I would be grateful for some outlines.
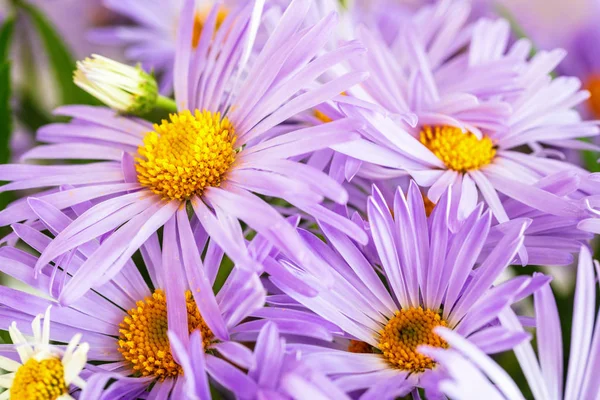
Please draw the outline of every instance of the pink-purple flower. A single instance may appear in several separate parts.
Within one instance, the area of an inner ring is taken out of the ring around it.
[[[304,353],[306,362],[329,377],[345,392],[365,391],[365,396],[402,396],[419,386],[422,377],[435,372],[435,362],[417,352],[417,346],[425,344],[445,348],[448,344],[432,331],[437,326],[447,327],[465,336],[485,352],[494,353],[510,349],[525,338],[524,333],[503,327],[498,322],[499,314],[516,301],[526,297],[547,281],[544,276],[519,277],[495,286],[493,284],[516,254],[523,241],[523,232],[529,221],[514,221],[505,227],[504,235],[485,257],[480,255],[490,229],[491,213],[480,204],[457,232],[450,231],[451,193],[444,194],[428,219],[421,194],[416,184],[411,183],[407,194],[397,190],[391,210],[375,186],[368,202],[368,228],[376,252],[377,262],[370,261],[369,255],[347,236],[327,224],[319,225],[328,243],[307,232],[302,233],[315,252],[332,267],[335,285],[325,289],[316,278],[302,272],[299,267],[284,257],[280,257],[280,263],[287,265],[291,273],[302,277],[304,284],[317,289],[319,294],[312,296],[301,293],[298,288],[276,278],[270,278],[276,287],[300,305],[336,326],[334,344],[322,346],[301,343],[292,347]],[[282,300],[274,296],[266,302],[277,306]],[[287,301],[287,307],[295,307],[293,302]]]
[[[214,240],[234,259],[240,254],[240,245],[229,231],[239,229],[239,219],[281,248],[291,257],[327,277],[327,270],[314,259],[294,229],[276,210],[257,195],[280,198],[363,241],[367,238],[357,226],[319,204],[325,197],[344,205],[348,195],[339,184],[315,168],[294,161],[295,157],[356,138],[357,121],[347,118],[329,124],[282,133],[274,128],[299,112],[323,102],[363,80],[366,73],[356,71],[318,85],[315,79],[339,62],[364,51],[360,44],[352,41],[334,51],[321,54],[311,41],[332,32],[337,18],[332,14],[304,30],[303,22],[311,2],[303,0],[292,1],[260,53],[248,64],[261,15],[260,7],[245,6],[230,12],[215,35],[203,35],[195,49],[189,44],[193,29],[195,1],[189,0],[182,11],[175,65],[174,86],[178,112],[154,126],[143,120],[119,115],[104,107],[68,106],[57,109],[57,114],[74,118],[70,122],[47,125],[38,132],[38,140],[49,144],[34,148],[25,159],[61,159],[98,160],[79,165],[4,165],[0,167],[0,178],[12,182],[0,187],[1,191],[51,187],[55,189],[39,194],[39,198],[60,209],[92,201],[94,206],[61,232],[44,251],[36,267],[37,274],[50,261],[91,240],[106,235],[106,239],[76,273],[91,287],[90,273],[97,277],[118,271],[155,231],[189,210]],[[3,225],[36,217],[26,201],[21,201],[0,212],[0,220]],[[219,12],[216,6],[209,14],[203,30],[213,33]],[[65,302],[75,301],[84,292],[72,293],[72,286],[66,285],[60,299]],[[71,185],[68,190],[59,190],[61,185]]]
[[[593,398],[597,395],[600,383],[595,379],[599,358],[600,335],[596,313],[596,304],[597,278],[600,272],[597,262],[593,261],[589,249],[582,246],[579,260],[572,325],[570,353],[566,370],[563,366],[563,345],[560,321],[556,301],[550,287],[546,285],[534,294],[536,318],[537,356],[532,346],[528,341],[515,346],[514,350],[534,399],[582,399]],[[445,351],[429,348],[421,350],[435,358],[445,372],[430,384],[453,399],[466,399],[471,398],[468,393],[472,390],[490,398],[524,399],[521,391],[507,373],[490,358],[459,335],[442,328],[437,332],[451,344],[451,350]],[[506,310],[500,318],[504,326],[514,329],[524,330],[519,320],[512,311]]]

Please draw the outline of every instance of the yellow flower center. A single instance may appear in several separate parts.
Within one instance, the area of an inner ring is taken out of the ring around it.
[[[64,368],[61,360],[54,358],[47,359],[40,361],[31,358],[17,370],[10,391],[10,396],[12,399],[27,400],[54,400],[68,392],[68,389],[64,379]]]
[[[427,345],[440,348],[447,348],[448,344],[443,339],[433,332],[434,327],[447,326],[447,322],[441,318],[439,314],[430,309],[414,308],[403,309],[397,312],[380,332],[379,349],[388,363],[395,368],[416,373],[423,372],[427,369],[432,369],[435,365],[434,360],[416,351],[419,345]]]
[[[587,101],[588,106],[590,110],[596,118],[600,118],[600,74],[594,74],[589,77],[585,85],[585,89],[590,92],[590,97]]]
[[[192,46],[194,49],[198,46],[205,23],[211,10],[211,6],[207,6],[196,12],[194,20],[192,39]],[[228,15],[228,10],[222,5],[218,8],[215,26],[215,32],[218,30]]]
[[[460,172],[465,172],[471,170],[476,170],[492,162],[496,153],[491,139],[485,135],[481,140],[470,132],[464,133],[460,128],[449,126],[424,126],[420,133],[420,142],[435,154],[445,164],[447,168]]]
[[[234,128],[228,119],[217,113],[196,111],[193,115],[189,110],[170,115],[170,121],[164,120],[160,125],[154,124],[154,131],[147,133],[138,151],[139,157],[136,158],[136,170],[140,184],[147,187],[162,198],[172,200],[185,200],[196,194],[201,195],[206,187],[219,186],[225,175],[235,160],[235,139]]]
[[[135,374],[143,376],[154,376],[162,380],[168,377],[174,377],[183,374],[182,367],[176,363],[171,352],[169,340],[167,334],[168,326],[166,300],[165,293],[158,288],[150,297],[136,303],[136,307],[128,311],[128,314],[120,325],[118,345],[118,350],[130,364]],[[189,334],[200,328],[203,341],[204,348],[208,348],[214,340],[214,335],[203,319],[199,311],[190,291],[185,293]]]

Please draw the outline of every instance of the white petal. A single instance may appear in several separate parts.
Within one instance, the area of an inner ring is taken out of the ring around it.
[[[2,356],[0,356],[0,368],[6,371],[14,372],[18,370],[18,369],[22,364],[9,358]]]
[[[74,335],[70,342],[69,343],[66,349],[62,359],[63,363],[65,364],[69,363],[72,358],[74,350],[75,350],[81,339],[82,335],[78,333],[78,334]]]
[[[81,377],[77,376],[71,382],[71,384],[76,386],[82,389],[84,389],[87,383]]]
[[[41,343],[42,337],[41,328],[41,324],[42,314],[38,314],[34,319],[31,326],[32,326],[32,330],[34,338],[35,344]]]
[[[9,327],[9,332],[10,336],[21,359],[21,362],[24,363],[28,361],[33,355],[33,350],[27,342],[25,338],[17,328],[16,323],[12,322],[14,323]]]
[[[52,306],[50,305],[49,305],[46,310],[43,323],[43,329],[42,333],[41,342],[45,345],[49,344],[50,340],[50,310]]]
[[[76,378],[84,367],[87,361],[87,353],[89,349],[89,345],[86,343],[84,343],[74,352],[72,357],[68,364],[64,364],[65,371],[64,374],[65,383],[68,385]]]
[[[15,373],[9,373],[11,374],[7,374],[0,376],[0,387],[9,388],[11,387],[15,376]]]

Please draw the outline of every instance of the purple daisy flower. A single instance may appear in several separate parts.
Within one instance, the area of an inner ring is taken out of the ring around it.
[[[576,76],[583,82],[584,86],[590,93],[590,97],[586,103],[582,110],[590,118],[600,119],[600,58],[594,50],[595,46],[600,40],[600,30],[596,23],[597,19],[600,15],[600,8],[595,4],[590,13],[592,17],[588,22],[573,32],[573,36],[570,41],[564,46],[569,55],[559,69],[560,73]]]
[[[580,209],[569,202],[535,186],[538,180],[548,175],[570,169],[586,173],[571,164],[546,157],[557,153],[541,145],[563,148],[591,148],[589,144],[574,139],[597,136],[599,130],[595,122],[582,122],[578,113],[571,109],[590,95],[581,89],[578,79],[563,77],[552,79],[550,73],[564,56],[562,51],[540,52],[531,59],[527,59],[531,46],[527,40],[520,40],[507,49],[511,30],[505,20],[481,20],[471,25],[464,25],[469,16],[469,7],[464,3],[442,2],[422,12],[410,22],[394,48],[390,48],[379,38],[365,30],[359,31],[358,37],[370,51],[360,59],[370,73],[370,78],[360,86],[371,96],[363,100],[373,101],[388,111],[383,113],[349,98],[346,105],[338,101],[348,116],[364,118],[367,123],[362,139],[333,147],[337,151],[363,161],[358,175],[374,180],[409,175],[423,188],[428,188],[427,195],[435,204],[450,185],[459,204],[458,219],[464,219],[474,209],[480,198],[484,199],[499,223],[509,219],[499,197],[500,193],[546,213],[566,217],[576,215]],[[530,146],[532,151],[529,155],[515,150],[521,146]],[[586,188],[594,193],[598,189]]]
[[[562,338],[560,321],[556,303],[550,287],[546,285],[534,294],[536,318],[537,356],[529,342],[523,342],[514,348],[515,353],[535,399],[595,399],[600,389],[600,382],[595,378],[600,360],[600,318],[596,317],[596,290],[600,267],[597,262],[593,262],[590,252],[587,247],[582,247],[579,260],[571,336],[571,348],[566,377],[563,369]],[[441,390],[454,399],[472,399],[474,377],[477,377],[476,393],[494,395],[489,398],[523,399],[518,387],[503,370],[492,360],[460,336],[442,329],[438,333],[450,343],[452,350],[426,349],[422,350],[437,360],[447,372],[446,376],[438,382]],[[504,326],[514,329],[524,330],[512,311],[507,310],[500,317]]]
[[[493,353],[509,349],[524,339],[525,335],[500,326],[497,321],[499,313],[513,303],[527,296],[548,280],[543,276],[515,278],[497,286],[491,286],[516,254],[523,241],[523,232],[528,222],[513,221],[505,230],[505,235],[483,260],[477,261],[490,229],[491,213],[480,204],[457,233],[449,230],[449,220],[452,207],[450,193],[445,194],[428,219],[425,214],[423,198],[417,184],[411,183],[407,197],[398,189],[392,212],[375,186],[368,205],[368,222],[380,265],[371,263],[368,256],[348,237],[326,224],[320,224],[329,245],[307,231],[303,234],[312,247],[334,270],[335,284],[327,290],[322,290],[314,297],[302,295],[293,287],[274,278],[270,278],[278,288],[303,306],[340,328],[336,335],[347,347],[335,349],[302,344],[293,347],[304,352],[305,362],[331,377],[338,386],[348,393],[366,389],[365,398],[393,398],[411,391],[435,365],[433,360],[418,353],[416,347],[423,344],[446,348],[448,344],[432,331],[436,326],[445,326],[462,334],[486,352]],[[289,266],[290,272],[302,276],[305,283],[317,289],[323,288],[318,280],[299,271],[298,266],[282,258],[281,263]],[[276,296],[266,299],[268,303],[282,301]]]
[[[393,0],[379,0],[374,2],[367,0],[351,0],[349,7],[351,16],[356,26],[361,23],[373,30],[377,30],[379,34],[388,45],[392,45],[395,41],[405,22],[422,10],[424,6],[432,3],[432,0],[405,0],[401,1]]]
[[[424,384],[433,398],[448,398],[454,400],[473,400],[482,398],[498,400],[502,399],[509,400],[526,400],[516,384],[504,369],[500,366],[490,357],[457,333],[441,327],[436,329],[436,333],[445,339],[451,347],[449,350],[442,351],[425,346],[420,348],[420,352],[434,358],[439,366],[437,374],[428,377]]]
[[[160,82],[161,94],[172,94],[175,69],[174,64],[177,45],[177,33],[182,23],[181,13],[185,4],[185,0],[149,0],[142,3],[135,0],[103,0],[104,6],[113,12],[128,18],[133,21],[134,25],[121,25],[94,29],[88,35],[90,40],[97,43],[114,46],[125,46],[125,57],[132,61],[141,62],[145,70],[153,70],[161,74]],[[219,28],[225,20],[228,14],[234,10],[236,6],[246,4],[244,1],[234,0],[221,1],[217,0],[199,0],[192,14],[194,18],[192,36],[192,45],[195,49],[199,44],[203,29],[208,21],[208,17],[213,6],[218,6],[215,29]]]
[[[523,246],[519,253],[519,258],[512,263],[526,265],[563,266],[571,265],[574,260],[573,255],[579,252],[581,246],[586,245],[593,239],[595,233],[600,232],[600,220],[594,207],[600,207],[600,201],[597,195],[581,198],[580,188],[586,188],[596,180],[591,174],[587,178],[571,171],[565,171],[541,179],[535,186],[581,208],[580,212],[569,217],[554,215],[522,203],[506,196],[500,196],[502,204],[510,219],[525,218],[530,219],[531,223],[525,230],[524,234],[525,238]],[[493,227],[484,250],[491,249],[502,236],[504,224],[498,224]],[[587,203],[587,209],[581,205]]]
[[[535,185],[540,189],[559,197],[581,209],[579,213],[570,217],[561,217],[544,212],[503,195],[499,197],[510,220],[524,218],[531,220],[524,232],[524,241],[517,258],[511,261],[511,264],[555,266],[566,266],[572,264],[574,259],[573,255],[579,252],[581,246],[589,243],[595,233],[600,233],[600,220],[597,209],[600,208],[600,196],[585,196],[580,193],[581,188],[596,184],[598,178],[593,174],[588,174],[587,178],[571,171],[565,171],[542,179]],[[366,179],[358,177],[344,184],[350,196],[348,206],[357,211],[365,218],[367,214],[368,191],[373,182]],[[409,186],[409,180],[405,177],[375,182],[390,210],[393,206],[395,189],[400,186],[405,191]],[[507,223],[498,224],[492,223],[492,227],[482,250],[482,254],[487,254],[503,236]],[[426,196],[422,189],[426,212],[429,216],[435,206]],[[454,231],[462,225],[464,221],[451,226]]]
[[[244,385],[248,385],[247,380],[251,380],[256,390],[244,392],[237,398],[247,400],[262,399],[285,400],[291,399],[298,400],[349,400],[350,398],[323,375],[316,372],[303,363],[301,353],[286,350],[286,340],[281,336],[278,327],[270,321],[261,329],[256,342],[253,357],[253,365],[249,368],[247,376],[241,380],[235,375],[228,377],[228,382],[220,382],[226,387],[238,387]],[[204,353],[202,338],[199,331],[194,331],[190,337],[190,346],[186,349],[177,339],[173,338],[177,355],[183,366],[185,379],[185,391],[190,399],[211,399],[206,374],[206,366],[200,355]],[[241,394],[241,389],[235,392]]]
[[[239,383],[229,389],[238,394],[256,390],[255,383],[228,360],[243,368],[253,367],[253,353],[237,341],[238,335],[245,340],[256,338],[261,325],[243,323],[245,319],[263,307],[266,293],[257,275],[244,268],[234,268],[218,292],[213,294],[215,279],[223,258],[223,251],[216,246],[199,224],[191,225],[183,208],[176,219],[170,219],[166,224],[161,241],[155,232],[142,246],[141,253],[147,274],[143,275],[130,258],[121,269],[103,277],[80,276],[76,273],[99,246],[98,240],[90,241],[66,254],[51,267],[43,269],[36,279],[34,271],[37,257],[17,248],[5,246],[0,249],[0,270],[38,290],[44,297],[0,286],[0,318],[6,325],[9,321],[26,322],[52,304],[53,308],[53,329],[50,340],[65,343],[77,333],[91,346],[87,358],[93,365],[86,366],[86,378],[90,377],[92,384],[86,390],[91,398],[98,399],[108,379],[118,379],[103,396],[107,399],[119,397],[115,394],[127,391],[133,399],[150,389],[149,397],[184,399],[183,365],[174,353],[173,337],[187,348],[192,331],[200,332],[205,353],[205,367],[211,379],[225,385],[233,379]],[[39,213],[40,221],[31,225],[13,224],[14,233],[37,252],[43,252],[52,239],[41,232],[48,230],[55,235],[70,225],[71,217],[89,210],[92,204],[78,205],[66,214],[42,200],[30,199],[33,208]],[[93,290],[87,291],[88,283],[84,284],[79,297],[68,306],[61,306],[58,295],[63,285],[78,285],[81,279],[92,280]],[[281,327],[284,333],[296,334],[294,327],[289,324]],[[319,334],[315,328],[315,336],[325,340],[330,336]]]
[[[80,343],[80,335],[76,335],[68,341],[67,346],[57,346],[50,343],[50,306],[45,313],[37,315],[31,325],[32,340],[26,340],[14,321],[8,328],[12,344],[8,345],[2,345],[1,350],[6,356],[0,355],[0,367],[3,372],[0,376],[0,388],[4,389],[0,396],[0,400],[36,399],[50,398],[61,400],[73,400],[72,393],[86,386],[86,382],[79,376],[86,363],[89,346],[85,343]]]
[[[575,76],[580,79],[586,89],[590,91],[590,99],[579,109],[589,118],[600,118],[600,58],[595,50],[600,37],[600,30],[597,25],[597,21],[600,16],[600,6],[595,0],[574,0],[568,3],[558,0],[533,0],[526,3],[516,1],[501,1],[503,8],[519,25],[525,35],[533,41],[537,47],[544,49],[561,48],[565,49],[569,55],[558,68],[560,75]],[[481,1],[482,5],[490,11],[494,6],[491,1]],[[561,30],[555,29],[556,23],[560,18]]]
[[[176,62],[175,92],[179,113],[153,126],[139,119],[120,116],[103,107],[70,106],[57,109],[58,114],[73,117],[73,121],[42,127],[37,138],[50,144],[34,148],[25,159],[87,159],[102,161],[79,165],[0,165],[0,179],[13,182],[0,187],[0,191],[72,185],[70,190],[42,193],[39,198],[60,209],[93,200],[94,206],[61,231],[41,255],[36,268],[37,273],[50,261],[95,238],[112,233],[74,274],[78,285],[66,284],[59,298],[65,304],[75,301],[94,280],[109,272],[114,274],[154,232],[189,208],[214,241],[234,260],[244,247],[230,233],[242,221],[279,247],[290,257],[328,279],[326,270],[310,252],[294,228],[272,207],[256,195],[277,197],[364,242],[368,238],[355,224],[322,206],[321,202],[325,197],[342,204],[347,201],[347,194],[341,185],[317,169],[294,161],[294,157],[356,138],[356,121],[347,118],[325,125],[281,133],[273,128],[298,113],[323,102],[363,80],[366,73],[354,72],[322,84],[316,84],[315,79],[345,58],[364,51],[359,44],[352,42],[332,52],[316,56],[320,49],[313,41],[327,36],[335,26],[335,15],[330,15],[317,24],[304,29],[301,24],[311,2],[295,0],[283,15],[278,26],[248,71],[245,67],[260,18],[260,8],[245,7],[229,14],[215,37],[204,34],[195,50],[189,44],[194,21],[194,0],[188,0],[182,13]],[[35,218],[27,201],[19,201],[0,213],[0,225]],[[218,14],[218,8],[213,8],[204,29],[212,33]]]

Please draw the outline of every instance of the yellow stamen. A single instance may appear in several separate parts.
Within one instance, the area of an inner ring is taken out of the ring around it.
[[[315,109],[314,112],[313,111],[315,117],[320,121],[324,123],[327,123],[332,122],[332,119],[321,111]]]
[[[430,309],[414,308],[403,309],[397,312],[380,332],[379,348],[382,352],[385,359],[392,367],[407,371],[418,373],[434,367],[436,361],[416,351],[419,345],[427,345],[440,348],[447,348],[448,344],[443,339],[433,332],[434,327],[447,326],[447,322],[441,318],[439,314]]]
[[[183,371],[181,366],[176,363],[171,352],[169,340],[167,334],[168,326],[166,300],[165,293],[158,288],[150,297],[136,303],[136,307],[128,311],[128,314],[120,325],[118,345],[118,350],[123,356],[125,360],[129,362],[134,373],[144,376],[154,376],[160,379],[182,375]],[[199,328],[203,340],[204,348],[208,348],[214,340],[214,335],[203,319],[199,311],[190,291],[185,293],[189,334]]]
[[[173,200],[185,200],[196,194],[201,195],[206,187],[219,186],[225,175],[235,160],[235,135],[233,126],[226,117],[221,118],[221,114],[197,110],[193,115],[189,110],[170,115],[170,121],[164,120],[160,125],[154,124],[154,130],[146,134],[143,145],[139,147],[136,168],[140,184],[149,188],[155,193],[166,199]]]
[[[590,92],[590,97],[587,101],[587,104],[590,110],[596,118],[600,118],[600,74],[594,74],[589,77],[585,85],[585,89]]]
[[[192,46],[194,49],[198,46],[204,26],[205,24],[211,9],[211,7],[203,7],[202,9],[196,12],[194,20],[192,39]],[[222,5],[218,8],[215,26],[215,32],[218,30],[228,15],[228,10]]]
[[[422,192],[422,194],[426,216],[429,217],[433,211],[436,205],[436,204],[429,199],[426,194]]]
[[[333,119],[331,118],[326,114],[322,112],[317,109],[313,109],[313,116],[323,123],[328,123],[333,121]],[[344,91],[339,94],[346,97],[347,95],[348,94]]]
[[[64,368],[61,360],[54,358],[45,359],[41,361],[31,358],[17,370],[10,391],[10,396],[12,399],[27,400],[54,400],[68,392],[68,389],[64,379]]]
[[[449,126],[424,126],[420,133],[420,141],[442,161],[443,161],[447,168],[460,172],[466,172],[470,170],[476,170],[492,162],[496,153],[494,146],[490,138],[486,136],[480,139],[470,132],[463,132],[460,128]]]
[[[350,340],[350,342],[348,346],[348,351],[354,353],[372,353],[372,347],[368,343],[357,340]]]

